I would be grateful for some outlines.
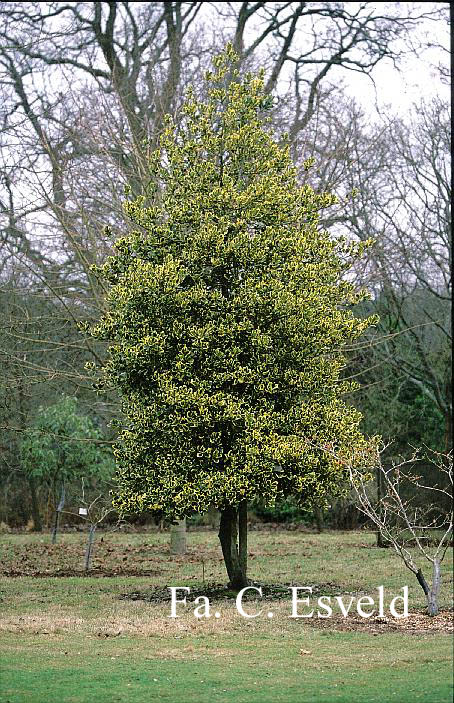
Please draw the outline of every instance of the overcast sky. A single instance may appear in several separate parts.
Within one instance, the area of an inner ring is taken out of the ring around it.
[[[382,59],[372,71],[373,82],[366,75],[333,66],[327,77],[329,82],[342,82],[347,93],[354,97],[373,117],[378,109],[385,113],[404,114],[411,111],[413,104],[420,101],[421,97],[440,94],[448,98],[450,89],[447,81],[443,82],[437,66],[441,63],[448,71],[450,64],[450,29],[447,21],[425,19],[420,21],[412,32],[411,39],[415,47],[432,45],[417,56],[410,49],[407,36],[401,43],[401,53],[397,67],[390,59]],[[408,10],[405,6],[411,5],[418,13],[425,14],[444,6],[448,11],[449,2],[370,2],[369,5],[384,14],[388,12],[406,15]],[[345,2],[345,7],[353,13],[362,2]],[[248,28],[251,40],[256,30],[251,22]],[[282,80],[290,68],[289,64],[282,72]],[[306,41],[302,34],[301,41]]]
[[[385,110],[388,105],[392,112],[404,113],[409,111],[414,103],[425,97],[440,95],[449,98],[450,88],[447,82],[443,82],[438,67],[439,63],[449,70],[450,63],[450,29],[448,24],[440,21],[435,22],[427,20],[422,22],[415,33],[415,40],[430,42],[436,46],[426,49],[418,58],[414,54],[406,56],[403,52],[398,70],[389,59],[382,60],[372,73],[376,86],[376,92],[371,81],[361,75],[349,73],[346,77],[347,90],[356,96],[361,103],[372,108],[377,99],[377,108]],[[430,6],[446,5],[449,3],[424,3],[423,11],[428,11]]]

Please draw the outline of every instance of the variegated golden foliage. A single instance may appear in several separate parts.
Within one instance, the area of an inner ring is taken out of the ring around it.
[[[335,202],[335,196],[315,193],[308,185],[300,186],[287,144],[276,142],[266,125],[270,99],[264,92],[263,75],[248,74],[242,79],[235,69],[235,55],[230,47],[214,61],[213,72],[205,75],[208,99],[199,101],[189,92],[178,128],[169,118],[159,146],[150,158],[151,182],[156,190],[155,205],[148,206],[145,197],[125,202],[125,211],[138,228],[115,243],[116,252],[97,273],[110,283],[108,310],[92,334],[112,340],[103,376],[121,392],[125,419],[117,451],[118,475],[117,507],[123,511],[157,510],[173,518],[259,496],[270,504],[283,495],[294,494],[302,501],[336,491],[346,476],[341,457],[356,455],[365,466],[375,447],[360,434],[360,414],[342,398],[352,385],[341,380],[345,345],[356,339],[375,320],[356,318],[350,308],[367,294],[356,290],[345,274],[367,245],[335,239],[317,226],[319,210]]]

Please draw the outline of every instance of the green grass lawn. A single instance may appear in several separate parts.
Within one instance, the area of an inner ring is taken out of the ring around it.
[[[84,550],[84,535],[63,533],[60,544],[49,546],[49,535],[10,534],[1,536],[0,570],[5,574],[23,571],[29,576],[1,577],[2,619],[0,623],[1,663],[0,701],[14,703],[73,703],[131,703],[160,700],[175,703],[230,701],[237,703],[308,703],[317,701],[355,703],[378,701],[444,703],[452,700],[452,635],[447,632],[448,612],[432,620],[423,615],[424,597],[421,589],[391,551],[374,548],[374,536],[365,532],[312,534],[284,532],[250,532],[250,578],[265,583],[310,585],[317,594],[369,594],[375,598],[377,585],[385,585],[386,602],[408,584],[410,616],[405,622],[362,620],[356,616],[343,619],[337,610],[329,620],[291,619],[290,595],[278,600],[247,601],[245,609],[263,609],[263,616],[248,621],[236,613],[234,598],[213,602],[213,609],[221,613],[219,619],[195,620],[191,607],[178,606],[179,618],[170,619],[170,598],[152,598],[167,585],[187,585],[193,588],[226,581],[216,535],[211,532],[190,532],[188,554],[182,558],[168,555],[168,534],[105,534],[97,537],[93,576],[51,576],[81,569]],[[451,608],[452,563],[450,554],[443,566],[442,608]],[[140,599],[123,598],[135,593]],[[265,616],[272,609],[274,618]]]

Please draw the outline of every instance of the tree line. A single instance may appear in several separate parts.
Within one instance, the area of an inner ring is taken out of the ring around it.
[[[0,205],[2,242],[0,292],[2,382],[0,389],[0,425],[1,519],[10,524],[24,524],[50,498],[57,505],[59,489],[49,481],[38,486],[24,459],[24,434],[31,428],[38,430],[42,409],[58,406],[62,395],[77,397],[81,415],[88,417],[108,448],[116,435],[114,419],[124,417],[117,390],[109,387],[96,395],[90,366],[105,363],[107,341],[90,336],[89,327],[106,312],[106,282],[93,271],[113,252],[113,243],[130,229],[123,212],[123,200],[145,197],[144,206],[160,205],[160,183],[150,168],[150,160],[166,128],[166,114],[178,125],[185,123],[182,108],[187,86],[195,83],[201,100],[207,97],[199,78],[230,39],[240,77],[263,66],[268,119],[277,141],[286,137],[299,184],[310,184],[318,198],[330,191],[338,198],[319,213],[320,226],[361,241],[376,240],[350,272],[357,286],[367,286],[373,297],[358,304],[362,317],[379,314],[379,323],[349,345],[341,378],[360,382],[345,398],[362,412],[364,435],[395,439],[386,451],[392,461],[411,444],[448,452],[452,447],[450,279],[450,204],[448,106],[442,98],[421,99],[407,120],[393,114],[374,119],[342,89],[341,77],[351,70],[372,77],[374,68],[387,59],[398,60],[403,46],[412,47],[413,33],[424,21],[439,29],[447,22],[441,3],[423,11],[410,3],[372,10],[367,4],[239,2],[235,3],[161,2],[30,3],[3,3],[0,12],[0,60],[3,106],[0,143],[2,166]],[[424,468],[430,478],[431,463]]]

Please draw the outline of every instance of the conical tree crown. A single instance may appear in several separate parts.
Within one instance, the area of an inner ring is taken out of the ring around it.
[[[300,187],[287,145],[276,142],[266,122],[271,98],[265,94],[262,75],[248,74],[242,79],[235,68],[235,55],[229,48],[214,61],[214,70],[205,77],[207,99],[198,101],[190,90],[178,126],[169,119],[158,150],[150,156],[151,184],[147,197],[156,203],[148,207],[146,197],[127,202],[124,209],[138,229],[116,242],[116,252],[98,272],[111,283],[108,312],[92,333],[112,340],[103,374],[122,394],[125,420],[118,450],[118,505],[122,510],[155,509],[176,517],[205,510],[209,505],[232,505],[259,495],[270,504],[283,495],[295,494],[303,501],[336,491],[345,476],[341,456],[359,454],[362,462],[373,451],[359,430],[360,414],[341,398],[352,386],[340,380],[344,346],[358,337],[373,320],[355,318],[350,307],[363,297],[344,275],[364,247],[336,239],[318,227],[318,211],[336,201],[332,195],[315,193],[308,185]]]

